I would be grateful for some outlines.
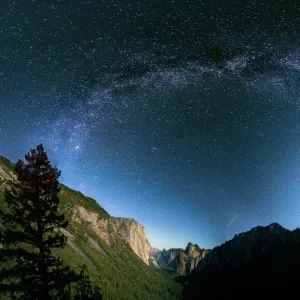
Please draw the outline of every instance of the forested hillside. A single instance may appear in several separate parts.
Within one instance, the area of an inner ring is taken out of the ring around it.
[[[173,281],[173,275],[164,271],[147,266],[133,251],[123,239],[114,238],[115,243],[109,246],[92,230],[90,222],[83,220],[75,222],[73,217],[76,207],[82,207],[87,211],[92,212],[97,214],[99,220],[108,219],[112,217],[93,199],[85,196],[81,193],[73,190],[61,184],[61,189],[59,194],[60,202],[60,209],[69,221],[68,229],[63,233],[68,236],[68,241],[66,247],[56,252],[64,261],[68,265],[73,269],[79,272],[80,266],[84,263],[87,267],[87,272],[93,285],[99,287],[103,295],[103,299],[111,300],[116,299],[154,299],[152,300],[160,299],[164,300],[180,298],[181,286]],[[13,165],[10,161],[3,157],[0,157],[0,167],[2,171],[0,178],[0,188],[4,184],[7,173],[10,176]],[[1,189],[0,194],[0,206],[3,202],[3,192]]]

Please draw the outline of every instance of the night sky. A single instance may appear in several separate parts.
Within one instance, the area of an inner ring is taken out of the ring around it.
[[[0,153],[14,161],[23,157],[27,150],[43,142],[53,164],[62,170],[61,182],[92,197],[113,216],[132,217],[145,226],[150,243],[157,248],[184,247],[190,241],[205,247],[213,247],[254,226],[278,222],[288,228],[296,228],[300,223],[300,2],[291,0],[274,1],[208,0],[199,1],[65,0],[40,1],[36,0],[1,0],[0,8]]]

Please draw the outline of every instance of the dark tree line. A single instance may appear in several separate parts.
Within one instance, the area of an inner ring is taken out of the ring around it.
[[[25,155],[25,162],[19,159],[14,168],[15,179],[9,181],[4,193],[4,205],[0,212],[0,279],[0,289],[7,292],[11,299],[41,299],[45,300],[56,299],[69,299],[71,283],[75,284],[75,299],[82,299],[101,299],[100,291],[92,288],[84,268],[79,275],[74,272],[53,253],[53,249],[64,247],[67,239],[61,232],[60,228],[66,228],[68,224],[63,214],[58,211],[59,200],[58,196],[59,188],[58,179],[61,173],[57,168],[52,167],[42,144]]]

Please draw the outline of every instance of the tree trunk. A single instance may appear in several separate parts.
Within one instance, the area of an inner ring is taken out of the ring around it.
[[[43,240],[43,232],[42,227],[40,222],[38,222],[38,226],[39,238],[40,239],[39,244],[39,260],[40,258],[39,267],[42,279],[42,285],[43,287],[41,293],[41,299],[38,300],[49,300],[50,298],[49,294],[49,290],[47,274],[47,267],[45,263],[45,252]]]

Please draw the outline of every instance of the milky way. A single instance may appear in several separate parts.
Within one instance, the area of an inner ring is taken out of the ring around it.
[[[13,160],[23,156],[26,151],[40,142],[44,143],[52,161],[62,170],[62,181],[96,199],[111,215],[133,217],[146,226],[151,244],[158,247],[184,247],[190,240],[206,247],[212,247],[253,226],[264,225],[276,221],[289,228],[299,226],[300,160],[300,54],[299,50],[300,16],[299,6],[289,1],[188,1],[164,1],[146,3],[131,1],[54,1],[49,5],[40,1],[5,1],[1,4],[0,23],[0,109],[3,113],[0,122],[0,152]]]

